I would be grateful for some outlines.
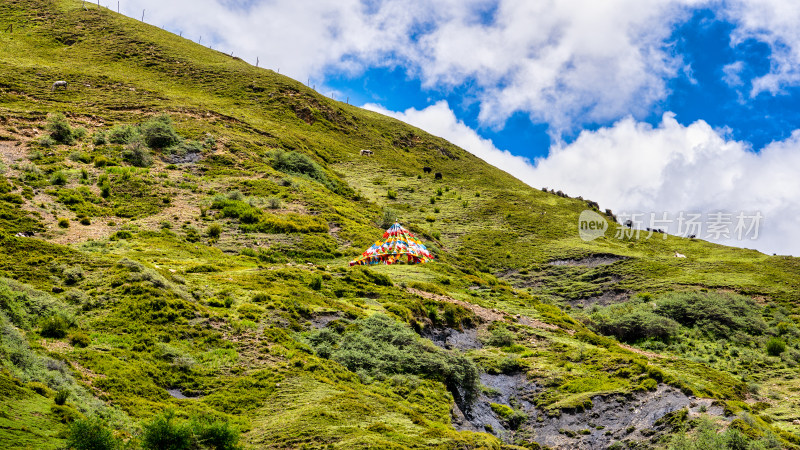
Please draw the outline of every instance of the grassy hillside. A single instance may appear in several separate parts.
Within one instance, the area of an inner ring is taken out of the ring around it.
[[[800,447],[800,328],[800,260],[658,234],[648,239],[616,239],[612,233],[588,243],[579,238],[578,215],[595,204],[530,187],[447,142],[396,120],[329,99],[293,80],[107,10],[74,0],[5,0],[0,8],[0,119],[0,440],[9,448],[89,448],[86,440],[102,441],[104,447],[161,448],[169,437],[215,448],[749,448]],[[395,218],[420,236],[438,258],[430,264],[350,268],[347,263],[375,241]],[[69,81],[68,89],[50,90],[55,80]]]

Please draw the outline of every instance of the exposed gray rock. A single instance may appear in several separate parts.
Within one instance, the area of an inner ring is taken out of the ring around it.
[[[450,328],[436,328],[428,327],[423,331],[422,336],[430,340],[436,345],[442,348],[449,349],[466,350],[482,348],[482,345],[478,338],[476,328],[466,328],[462,331],[457,330]]]
[[[628,441],[651,442],[669,429],[663,425],[656,425],[657,421],[668,414],[686,408],[692,417],[703,411],[710,415],[722,416],[723,407],[713,404],[712,400],[689,397],[674,387],[661,385],[653,392],[639,392],[625,395],[617,394],[592,397],[593,408],[578,412],[562,412],[557,418],[546,415],[534,405],[533,401],[541,391],[540,387],[526,378],[525,374],[503,375],[481,374],[481,382],[486,388],[467,412],[458,411],[459,418],[454,417],[453,424],[457,429],[490,432],[506,442],[514,442],[520,440],[532,441],[554,449],[604,449],[616,442]],[[490,403],[502,404],[524,412],[529,418],[515,430],[510,429],[507,425],[491,408]]]

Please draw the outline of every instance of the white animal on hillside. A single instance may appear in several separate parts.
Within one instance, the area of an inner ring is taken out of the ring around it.
[[[676,251],[675,253],[675,257],[678,258],[685,258],[687,257],[683,254],[679,253]]]
[[[64,90],[66,90],[68,86],[68,84],[66,81],[60,80],[62,81],[57,81],[54,83],[53,84],[51,90],[54,91],[59,87],[63,87]]]

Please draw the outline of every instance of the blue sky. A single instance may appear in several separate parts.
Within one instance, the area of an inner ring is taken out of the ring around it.
[[[794,0],[557,0],[243,0],[163,1],[157,0],[123,0],[123,12],[136,18],[147,8],[147,21],[213,46],[305,82],[309,79],[320,93],[401,119],[453,142],[534,187],[546,186],[598,201],[604,207],[621,213],[758,212],[765,218],[756,241],[708,237],[721,243],[756,248],[764,252],[800,255],[800,239],[794,239],[795,220],[800,216],[800,178],[795,175],[800,166],[800,8]]]

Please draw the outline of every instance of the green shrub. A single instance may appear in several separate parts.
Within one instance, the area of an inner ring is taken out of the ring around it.
[[[112,143],[119,144],[127,144],[132,142],[139,137],[139,132],[137,128],[133,126],[129,125],[117,125],[110,130],[108,134],[108,141]]]
[[[389,208],[384,208],[382,212],[380,223],[380,227],[386,229],[390,227],[396,222],[398,217],[397,212]]]
[[[490,407],[495,414],[513,430],[518,428],[529,417],[523,411],[515,410],[508,406],[495,403],[490,403]]]
[[[607,308],[605,313],[594,313],[591,318],[595,321],[597,330],[602,334],[615,336],[621,340],[628,342],[633,342],[643,339],[658,339],[664,341],[668,341],[677,336],[679,325],[676,321],[645,310],[636,310],[625,313],[617,313],[616,308]]]
[[[391,189],[388,189],[387,192],[387,198],[390,199],[396,199],[397,197],[397,192]]]
[[[68,267],[62,270],[62,277],[65,284],[69,285],[73,285],[83,280],[85,276],[83,269],[79,266],[75,265],[77,266]]]
[[[153,164],[153,159],[148,149],[142,142],[137,140],[128,144],[122,154],[123,159],[135,167],[149,167]]]
[[[78,141],[82,140],[87,136],[88,132],[84,127],[80,126],[73,129],[73,137]]]
[[[88,153],[80,151],[74,151],[69,154],[69,159],[76,162],[80,162],[86,164],[90,163],[92,160],[91,156]]]
[[[101,130],[102,131],[98,131],[92,136],[92,140],[93,144],[98,146],[107,144],[109,141],[107,133]]]
[[[505,347],[509,346],[513,344],[515,336],[504,324],[496,322],[493,328],[492,328],[490,336],[486,339],[486,343],[491,346],[500,347]]]
[[[655,391],[657,388],[657,381],[651,378],[646,378],[640,385],[642,389],[642,390]]]
[[[60,113],[49,115],[47,126],[47,130],[49,131],[49,137],[57,143],[68,145],[72,145],[75,141],[76,137],[65,116]]]
[[[158,416],[143,426],[142,447],[149,450],[192,450],[196,449],[237,450],[241,448],[239,444],[239,432],[227,422],[215,421],[203,418],[195,418],[186,422],[177,422],[174,417],[174,413],[169,412],[164,415]]]
[[[74,321],[65,315],[63,314],[57,314],[44,318],[40,322],[41,329],[40,334],[41,336],[59,339],[65,337],[67,334],[68,330],[74,326]]]
[[[68,337],[69,341],[73,346],[81,348],[87,347],[91,342],[90,337],[86,333],[79,331],[71,333]]]
[[[322,287],[323,281],[321,275],[317,275],[313,277],[309,284],[309,287],[314,290],[320,290]]]
[[[185,238],[187,242],[197,242],[201,239],[199,231],[194,227],[190,226],[184,226],[183,228],[185,232]]]
[[[74,421],[70,427],[66,445],[67,448],[75,450],[115,450],[123,447],[120,440],[114,436],[111,430],[97,417],[92,417]]]
[[[77,420],[85,419],[85,417],[78,411],[72,407],[67,405],[61,405],[53,404],[50,408],[50,414],[58,421],[62,423],[71,423]]]
[[[257,321],[259,320],[263,312],[262,308],[256,305],[252,304],[245,304],[240,306],[237,310],[238,313],[241,318]]]
[[[58,226],[61,228],[69,228],[70,224],[69,220],[65,218],[60,218],[58,221]]]
[[[261,211],[240,199],[234,199],[218,196],[213,202],[210,208],[221,212],[222,217],[229,218],[236,218],[245,224],[254,224],[258,223],[262,215]],[[240,196],[242,195],[237,191],[233,191]],[[229,196],[234,195],[234,193],[230,193]]]
[[[671,450],[696,450],[719,449],[739,450],[756,449],[779,449],[784,447],[773,433],[767,433],[762,437],[758,436],[755,430],[741,419],[735,419],[725,432],[718,432],[719,426],[710,419],[705,418],[698,420],[697,431],[691,434],[683,432],[676,433],[672,436],[667,448]]]
[[[143,142],[150,148],[155,149],[164,149],[180,143],[180,138],[174,130],[172,121],[169,115],[165,114],[154,117],[143,123],[140,127],[140,131]]]
[[[207,229],[207,234],[210,238],[214,239],[218,239],[221,236],[222,228],[219,224],[211,224]]]
[[[111,162],[112,161],[102,155],[101,155],[94,158],[94,166],[97,167],[103,167],[108,166]]]
[[[209,264],[201,264],[192,267],[188,269],[186,269],[186,273],[209,273],[218,272],[221,270],[217,267]]]
[[[130,231],[126,230],[120,230],[115,233],[112,237],[113,240],[125,239],[129,239],[132,237],[132,233]]]
[[[56,405],[64,405],[70,394],[70,392],[66,389],[61,389],[56,392],[56,393],[54,397],[54,401]]]
[[[443,382],[460,404],[470,404],[478,391],[478,371],[472,361],[462,355],[445,351],[419,338],[413,330],[382,314],[376,314],[357,322],[357,327],[342,335],[337,334],[328,329],[317,330],[309,335],[309,340],[318,352],[329,353],[330,357],[354,372],[363,372],[371,376],[401,374],[414,374]]]
[[[245,247],[241,249],[239,254],[243,256],[253,257],[257,257],[258,253],[253,248],[247,247]]]
[[[68,180],[67,176],[61,171],[55,171],[51,177],[51,184],[54,185],[62,186],[67,184]]]
[[[199,142],[190,140],[184,140],[168,148],[168,154],[183,157],[190,154],[202,153],[204,147]]]
[[[36,142],[43,147],[50,148],[58,143],[48,135],[44,135],[39,138]],[[32,160],[36,159],[41,158],[41,154],[36,153],[32,156]]]
[[[319,180],[325,177],[321,167],[311,158],[304,154],[292,151],[287,152],[283,151],[278,151],[273,155],[272,166],[276,169],[288,173],[306,175]]]
[[[45,397],[51,397],[55,395],[52,389],[40,382],[30,382],[26,386],[38,394]]]
[[[160,450],[186,450],[191,449],[192,437],[192,429],[185,423],[176,423],[174,420],[174,413],[170,412],[162,416],[155,417],[151,422],[147,423],[143,426],[142,445],[143,449]]]
[[[91,220],[87,217],[84,217],[80,219],[80,223],[83,225],[87,226],[91,224]]]
[[[786,346],[785,342],[781,339],[777,337],[772,337],[766,342],[766,347],[767,353],[771,356],[778,356],[786,350]]]
[[[352,189],[343,184],[338,180],[327,175],[326,171],[310,157],[304,154],[292,151],[276,151],[273,155],[271,163],[273,167],[277,170],[287,173],[303,176],[320,183],[332,191],[345,195],[349,195],[353,193]]]
[[[755,335],[761,334],[766,327],[761,317],[761,308],[752,298],[733,294],[703,293],[674,293],[665,295],[656,301],[656,307],[653,312],[664,317],[668,317],[687,327],[696,327],[712,335],[723,337],[727,337],[731,332],[740,330]]]

